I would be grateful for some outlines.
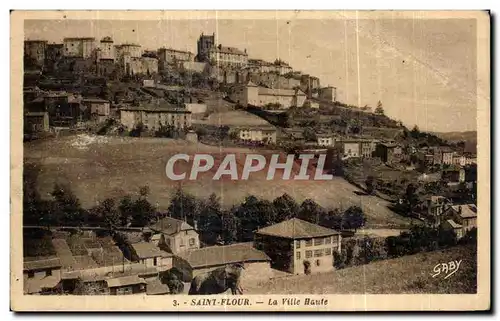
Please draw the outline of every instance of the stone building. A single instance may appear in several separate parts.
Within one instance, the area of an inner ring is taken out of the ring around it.
[[[174,257],[173,266],[183,272],[186,280],[190,280],[200,274],[231,264],[240,263],[244,265],[244,269],[242,273],[242,283],[269,279],[274,275],[270,265],[271,258],[263,252],[252,247],[252,244],[244,243],[237,243],[232,245],[220,246],[210,246],[191,251],[186,252],[178,256]]]
[[[111,37],[108,36],[101,39],[99,47],[100,51],[99,59],[103,60],[111,60],[114,62],[116,56],[115,55],[115,48],[113,40]]]
[[[188,51],[184,51],[168,48],[160,48],[157,52],[158,55],[159,67],[163,72],[167,65],[176,64],[184,62],[192,62],[194,59],[194,54]]]
[[[64,45],[62,44],[57,44],[53,43],[55,44],[47,44],[46,49],[45,57],[47,61],[52,63],[58,61],[64,54]]]
[[[233,87],[229,95],[230,99],[236,103],[238,103],[244,107],[251,106],[263,107],[267,105],[272,105],[279,106],[280,109],[286,109],[292,107],[302,107],[306,99],[305,93],[300,90],[284,89],[275,89],[260,87],[251,82],[247,84]]]
[[[24,56],[29,59],[35,63],[39,66],[43,66],[46,58],[47,41],[43,40],[25,40],[24,43]]]
[[[134,106],[122,107],[120,110],[120,122],[129,130],[136,128],[139,123],[143,125],[145,130],[153,130],[151,131],[159,130],[163,126],[172,126],[177,129],[186,129],[190,128],[192,123],[191,117],[191,113],[184,108],[180,108],[164,103],[160,104],[144,104],[141,106]]]
[[[86,98],[82,100],[82,105],[86,107],[90,113],[90,119],[97,123],[102,123],[110,117],[110,101],[97,98]]]
[[[241,68],[246,66],[248,62],[248,55],[245,48],[243,52],[239,48],[229,47],[223,46],[219,44],[217,47],[213,47],[209,49],[208,53],[208,57],[209,61],[212,65],[232,67],[236,67]]]
[[[268,144],[275,144],[276,142],[277,132],[275,126],[254,125],[256,126],[246,126],[238,127],[231,130],[237,131],[239,139],[246,142],[254,142]]]
[[[328,86],[329,87],[320,88],[319,90],[318,97],[319,99],[326,100],[330,102],[336,102],[337,100],[337,89],[336,87]]]
[[[334,269],[334,265],[333,252],[341,252],[341,237],[340,233],[334,230],[299,219],[294,218],[258,230],[255,234],[254,244],[256,248],[266,253],[271,259],[271,267],[295,274],[307,274],[319,272],[326,272]]]
[[[35,294],[52,290],[61,282],[61,262],[59,258],[55,257],[43,257],[41,258],[24,258],[23,269],[23,286],[25,294]]]
[[[389,163],[395,163],[400,161],[402,157],[402,149],[400,145],[389,143],[380,143],[376,145],[375,156],[381,158],[382,162]]]
[[[96,49],[95,38],[91,37],[83,37],[79,38],[64,38],[63,43],[64,47],[63,51],[63,55],[67,57],[83,58],[87,59],[92,57],[92,55]]]
[[[205,35],[202,33],[199,38],[197,42],[197,53],[196,60],[199,62],[209,62],[209,50],[215,46],[215,32],[211,35]]]
[[[249,59],[247,67],[248,70],[254,73],[272,73],[280,75],[284,75],[293,72],[293,70],[291,66],[282,60],[278,59],[273,62],[269,62],[259,59]]]
[[[199,235],[194,227],[183,221],[169,217],[167,217],[160,220],[148,228],[153,232],[152,241],[155,244],[161,249],[174,254],[178,254],[183,252],[200,248]]]
[[[138,262],[143,264],[147,268],[156,267],[160,270],[169,270],[172,266],[172,254],[160,249],[157,245],[149,242],[140,242],[131,244],[131,255],[130,260],[133,262]]]
[[[115,46],[115,55],[117,59],[119,59],[125,54],[129,54],[130,57],[135,58],[139,58],[142,56],[143,52],[141,45],[137,44],[129,43],[119,45]]]
[[[24,116],[24,130],[26,133],[49,132],[49,114],[45,111],[33,112],[27,111]]]
[[[477,206],[474,204],[465,204],[461,205],[455,205],[451,206],[444,211],[443,216],[443,221],[442,225],[444,228],[453,229],[457,235],[457,238],[460,238],[466,235],[466,233],[475,228],[477,228]]]
[[[133,57],[128,53],[124,53],[122,57],[122,66],[124,70],[127,75],[152,75],[158,73],[158,59],[150,57]]]

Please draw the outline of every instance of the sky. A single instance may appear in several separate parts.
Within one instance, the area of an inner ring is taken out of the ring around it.
[[[232,46],[247,50],[249,57],[272,61],[279,58],[289,63],[294,69],[319,77],[322,86],[332,85],[338,88],[338,100],[350,104],[375,107],[380,99],[387,116],[401,121],[410,128],[416,125],[422,130],[443,132],[476,130],[476,89],[477,85],[476,32],[476,21],[471,19],[338,19],[278,19],[260,20],[246,19],[224,20],[219,19],[193,20],[175,20],[171,19],[134,21],[130,20],[25,20],[25,39],[42,39],[61,44],[63,37],[95,37],[99,40],[105,36],[111,36],[116,43],[133,42],[141,44],[144,49],[154,50],[160,47],[168,47],[196,53],[196,42],[201,33],[216,34],[216,42],[226,46]]]

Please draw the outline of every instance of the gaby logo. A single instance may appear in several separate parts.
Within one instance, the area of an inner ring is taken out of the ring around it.
[[[173,156],[167,161],[166,168],[166,174],[169,179],[174,181],[187,180],[196,180],[200,178],[200,175],[210,175],[213,180],[229,179],[230,180],[247,180],[252,176],[260,176],[265,175],[266,180],[282,179],[283,180],[332,180],[334,176],[325,172],[326,155],[320,155],[316,158],[314,154],[304,154],[298,155],[290,154],[286,155],[282,154],[255,154],[225,153],[223,154],[197,154],[193,155],[183,154],[177,154]]]

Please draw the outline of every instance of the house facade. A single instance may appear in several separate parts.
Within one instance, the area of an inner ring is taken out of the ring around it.
[[[237,128],[239,139],[246,142],[256,142],[268,144],[275,144],[277,135],[276,132],[276,128],[272,126],[249,126]]]
[[[48,112],[44,111],[40,111],[38,112],[26,112],[24,116],[24,131],[33,133],[40,132],[49,132],[49,116]]]
[[[447,208],[443,214],[443,218],[446,220],[443,227],[448,228],[453,228],[456,234],[458,239],[466,235],[466,233],[475,228],[477,228],[477,206],[474,204],[463,204],[461,205],[454,205]]]
[[[320,88],[318,94],[318,98],[324,100],[331,102],[336,102],[337,96],[337,89],[336,87],[328,86],[329,87]]]
[[[229,95],[230,99],[244,107],[251,106],[263,107],[267,105],[274,105],[279,106],[280,109],[287,109],[291,107],[302,107],[306,99],[305,93],[300,90],[284,89],[275,89],[260,87],[251,82],[246,85],[233,87]]]
[[[110,115],[110,101],[97,98],[86,98],[82,100],[82,104],[90,111],[90,116],[91,120],[97,123],[101,123],[108,119]]]
[[[194,59],[194,54],[188,51],[184,51],[168,48],[161,48],[157,50],[158,55],[159,67],[163,71],[167,65],[176,63],[187,62],[192,62]]]
[[[185,129],[190,128],[192,123],[191,116],[191,112],[183,108],[178,108],[167,105],[162,105],[148,104],[150,105],[124,107],[120,109],[120,121],[128,130],[132,130],[139,124],[143,124],[144,128],[148,130],[158,130],[162,126],[172,126],[177,129]]]
[[[336,140],[334,136],[330,134],[317,134],[317,144],[320,146],[331,146],[335,145]]]
[[[60,259],[56,257],[47,257],[45,258],[24,258],[23,269],[23,288],[25,294],[35,294],[53,290],[58,286],[61,280],[61,269],[62,265]]]
[[[131,261],[136,262],[142,263],[147,268],[155,267],[161,270],[169,270],[172,266],[172,254],[160,249],[158,245],[148,242],[140,242],[131,244]]]
[[[283,222],[260,229],[255,234],[254,244],[256,248],[266,253],[271,259],[271,263],[274,268],[295,274],[306,274],[330,271],[334,269],[334,265],[333,252],[341,252],[341,236],[339,232],[328,228],[295,218]]]
[[[107,279],[106,282],[110,295],[123,295],[140,294],[146,292],[146,286],[147,282],[142,278],[136,275],[132,275],[130,276],[126,276]]]
[[[213,47],[208,50],[208,56],[209,62],[213,65],[242,68],[246,66],[248,62],[248,55],[245,48],[244,52],[237,48],[218,45],[217,47]]]
[[[86,58],[91,58],[96,48],[95,38],[91,37],[84,37],[80,38],[64,38],[63,43],[64,47],[63,51],[63,55],[67,57],[83,58],[88,59]]]
[[[402,149],[399,145],[395,144],[387,143],[380,143],[376,145],[375,154],[378,158],[379,156],[382,161],[383,162],[388,163],[392,163],[399,162],[402,158],[403,152],[402,154]]]
[[[24,56],[34,61],[39,66],[43,66],[46,58],[47,41],[43,40],[25,40],[24,43]]]
[[[169,253],[178,254],[183,252],[200,248],[199,235],[194,227],[183,221],[169,217],[167,216],[148,228],[153,231],[154,243],[161,249]]]

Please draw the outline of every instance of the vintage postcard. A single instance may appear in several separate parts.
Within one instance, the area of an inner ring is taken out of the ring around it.
[[[490,310],[490,16],[486,11],[15,11],[11,12],[11,308],[16,311],[440,311]]]

